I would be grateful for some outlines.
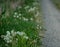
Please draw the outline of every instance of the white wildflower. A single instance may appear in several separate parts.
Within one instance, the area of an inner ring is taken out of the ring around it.
[[[11,30],[11,34],[15,33],[14,32],[14,30]]]
[[[8,35],[10,36],[6,35],[5,34],[4,39],[7,43],[11,43],[12,42],[11,38],[12,40],[12,36]]]
[[[36,26],[39,27],[39,25]]]
[[[14,14],[17,15],[19,13],[15,12]]]
[[[41,29],[42,29],[41,25],[40,28]]]
[[[4,38],[4,35],[1,35],[1,38]]]
[[[17,34],[21,36],[25,35],[25,33],[23,32],[19,32],[18,30]]]
[[[9,31],[5,32],[8,34],[6,35],[10,35],[10,32]]]
[[[25,32],[20,32],[20,35],[25,35]]]
[[[9,40],[9,37],[5,36],[4,35],[4,40]]]
[[[9,35],[5,35],[4,38],[4,40],[9,40],[13,37]]]
[[[16,41],[18,41],[18,38],[16,38]]]
[[[26,19],[23,20],[28,21],[27,17]]]
[[[8,41],[11,43],[12,41],[13,40]]]
[[[15,16],[18,18],[19,18],[19,16]]]
[[[12,40],[8,40],[5,42],[9,43],[12,43]]]
[[[28,19],[24,17],[23,18],[24,21],[28,21]]]
[[[31,6],[26,6],[25,9],[27,9]]]
[[[37,10],[36,9],[36,7],[32,7],[34,8],[31,8],[27,11],[29,12]]]
[[[18,31],[15,33],[20,34],[20,32]]]
[[[21,32],[19,31],[15,32],[13,29],[11,32],[7,31],[6,33],[8,34],[4,35],[1,35],[4,40],[8,43],[12,43],[14,41],[12,39],[17,35],[19,35],[21,37],[22,35],[22,38],[28,39],[28,35],[27,37],[25,32]],[[16,42],[18,41],[18,38],[15,38]]]
[[[23,38],[28,39],[28,36],[24,36]]]
[[[13,36],[16,36],[16,31],[15,33],[13,29],[11,32],[12,37]]]
[[[8,43],[10,43],[10,41],[5,41]]]
[[[28,37],[25,38],[28,39]]]
[[[39,29],[39,27],[35,27],[38,29]]]
[[[30,18],[31,21],[33,21],[33,18]]]
[[[20,16],[23,14],[19,13],[19,17]]]

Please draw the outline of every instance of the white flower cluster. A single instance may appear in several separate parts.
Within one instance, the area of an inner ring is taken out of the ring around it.
[[[24,21],[28,21],[30,19],[23,17],[22,17]]]
[[[35,19],[31,18],[29,19],[32,21]]]
[[[20,31],[14,32],[14,30],[10,31],[12,32],[8,31],[6,33],[8,34],[4,35],[1,35],[2,39],[3,37],[4,39],[7,43],[12,43],[13,42],[13,38],[18,35],[21,37],[21,35],[23,40],[23,38],[28,39],[28,37],[25,32],[18,32]],[[18,40],[18,38],[15,39]]]
[[[36,17],[40,15],[40,12],[38,11],[38,7],[34,6],[35,7],[25,6],[25,8],[27,11],[28,12],[35,12],[36,10],[36,13],[34,13],[35,18]],[[34,1],[33,5],[37,5],[39,3],[35,2]]]
[[[15,18],[19,18],[20,20],[23,19],[24,21],[28,21],[30,19],[23,17],[20,16],[23,14],[19,14],[16,12],[15,11],[14,16]],[[30,18],[31,21],[33,21],[33,18]],[[27,5],[27,7],[28,7],[28,6]]]
[[[27,19],[29,18],[22,17],[23,20],[26,21],[30,20],[33,21],[34,19],[33,18]]]
[[[36,7],[31,7],[28,11],[28,12],[32,12],[36,10]]]
[[[39,26],[38,24],[36,28],[39,29],[40,24]]]
[[[23,14],[19,13],[19,15],[16,11],[14,14],[15,19],[16,18],[18,18]]]
[[[38,29],[42,29],[42,26],[38,25],[37,26],[36,28]]]

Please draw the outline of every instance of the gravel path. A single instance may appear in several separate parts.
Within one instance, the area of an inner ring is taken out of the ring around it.
[[[42,7],[42,8],[44,16],[45,26],[47,30],[45,33],[44,37],[46,38],[43,39],[43,43],[44,47],[60,47],[60,13],[52,3],[50,0],[42,0],[42,5],[41,3]]]

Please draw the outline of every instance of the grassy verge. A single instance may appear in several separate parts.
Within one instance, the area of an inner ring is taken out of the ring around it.
[[[52,0],[55,5],[56,5],[59,10],[60,8],[60,0]]]
[[[40,32],[44,30],[42,24],[42,19],[41,15],[42,17],[41,13],[40,6],[38,2],[34,0],[28,0],[30,1],[24,0],[22,0],[22,1],[21,5],[17,6],[15,10],[14,8],[14,10],[10,8],[10,5],[7,6],[8,5],[5,6],[3,2],[3,12],[1,13],[0,22],[0,39],[1,37],[0,42],[0,47],[40,47],[42,43],[41,42],[41,38],[39,34],[40,34]],[[10,2],[8,3],[10,4]]]

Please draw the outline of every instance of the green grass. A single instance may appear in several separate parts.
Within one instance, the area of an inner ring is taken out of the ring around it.
[[[59,10],[60,8],[60,0],[52,0],[55,5],[56,5]]]
[[[37,1],[32,0],[26,1],[28,0],[22,0],[25,2],[21,5],[16,7],[16,9],[12,10],[14,9],[11,9],[9,5],[10,3],[5,5],[5,2],[3,2],[1,6],[2,6],[3,9],[1,10],[3,10],[1,14],[0,21],[0,37],[2,35],[6,35],[7,30],[8,31],[11,32],[11,30],[14,30],[15,32],[20,31],[21,32],[25,32],[26,34],[29,38],[28,40],[24,39],[20,36],[17,35],[17,39],[20,40],[16,43],[18,43],[16,46],[15,39],[16,37],[13,38],[13,42],[11,43],[6,44],[8,43],[2,38],[0,40],[0,47],[15,47],[13,46],[17,47],[18,44],[18,47],[40,47],[42,43],[41,42],[41,37],[39,35],[39,31],[40,33],[43,29],[44,31],[42,24],[42,22],[41,15],[42,17],[40,7]],[[35,4],[32,3],[36,2],[35,3]],[[8,46],[5,45],[7,44]],[[6,6],[7,6],[7,7],[6,8]],[[39,21],[39,22],[38,23],[38,21]],[[41,21],[41,22],[40,23],[40,21]],[[37,42],[34,42],[35,41]]]

